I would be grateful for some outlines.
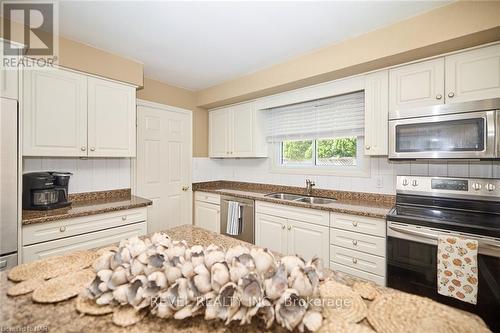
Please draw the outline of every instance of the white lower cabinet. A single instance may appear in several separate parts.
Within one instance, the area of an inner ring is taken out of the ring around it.
[[[212,193],[196,192],[195,195],[195,212],[194,214],[195,218],[194,225],[213,232],[220,233],[220,196]]]
[[[22,262],[26,263],[45,258],[57,255],[62,255],[73,251],[80,250],[91,249],[116,243],[124,239],[135,236],[141,236],[147,234],[147,207],[138,208],[74,218],[65,219],[51,222],[34,224],[23,226],[22,233],[23,240],[22,257]]]
[[[329,259],[329,242],[328,213],[317,210],[300,208],[262,202],[256,202],[255,227],[256,232],[255,237],[256,245],[287,255],[298,255],[308,260],[315,256],[321,258],[326,265]]]
[[[380,285],[385,285],[386,267],[386,221],[381,219],[344,214],[331,213],[330,218],[330,268],[347,274],[374,282]]]

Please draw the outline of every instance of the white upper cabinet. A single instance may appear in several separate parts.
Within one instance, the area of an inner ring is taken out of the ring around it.
[[[446,77],[445,81],[446,91],[446,103],[453,103],[493,98],[500,98],[500,44],[490,46],[459,53],[445,57],[446,69]]]
[[[389,109],[391,112],[402,109],[428,106],[433,105],[444,104],[444,80],[445,72],[444,57],[400,67],[389,70]]]
[[[35,70],[25,69],[23,72],[24,76],[23,109],[23,155],[28,156],[87,156],[87,78],[83,75],[65,70]]]
[[[18,99],[18,71],[17,67],[13,68],[7,68],[3,66],[4,61],[3,54],[4,54],[3,50],[5,41],[0,40],[0,59],[1,63],[0,64],[0,97],[14,99]]]
[[[72,71],[61,69],[48,69],[36,70],[24,69],[23,74],[23,155],[27,156],[120,157],[128,157],[135,156],[135,139],[136,135],[135,120],[135,87],[89,76]]]
[[[97,78],[88,77],[88,156],[105,157],[130,157],[135,156],[136,129],[135,122],[135,90],[133,87]]]
[[[365,141],[364,154],[368,156],[383,155],[388,155],[388,117],[389,87],[389,75],[387,70],[384,70],[365,75]]]
[[[230,129],[230,124],[231,114],[228,109],[218,109],[220,110],[211,111],[209,114],[209,157],[229,157],[230,153],[229,143]]]
[[[265,123],[263,111],[256,110],[253,102],[249,102],[214,110],[209,112],[209,156],[213,158],[219,158],[226,157],[230,158],[243,157],[267,157],[267,146],[265,140]]]

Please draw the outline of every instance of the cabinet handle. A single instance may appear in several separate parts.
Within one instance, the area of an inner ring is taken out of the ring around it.
[[[91,151],[95,151],[95,147],[91,147],[90,149]]]
[[[282,226],[283,231],[286,227],[285,225],[282,225]]]
[[[442,98],[442,96],[443,95],[440,94],[436,95],[436,99],[439,100],[443,99]]]
[[[352,262],[355,264],[357,264],[357,259],[356,258],[352,258]]]
[[[66,231],[66,227],[65,226],[61,226],[59,230],[61,232],[65,232]]]
[[[125,221],[127,218],[127,216],[122,216],[121,220],[122,218],[122,221]]]
[[[81,149],[81,151],[86,151],[86,147],[82,146]]]
[[[448,97],[453,98],[454,96],[454,92],[449,92],[448,95]]]
[[[357,244],[357,240],[352,240],[352,244],[356,246]]]
[[[366,150],[370,150],[371,148],[372,147],[368,145],[364,148],[366,148]]]
[[[291,230],[291,226],[290,225],[286,228],[290,231]]]
[[[188,191],[189,190],[189,186],[183,186],[182,189],[182,191]]]
[[[357,221],[353,221],[352,224],[355,228],[356,227],[358,226],[358,222]]]

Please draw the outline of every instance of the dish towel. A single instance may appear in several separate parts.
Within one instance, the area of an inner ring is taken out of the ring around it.
[[[240,204],[237,202],[233,201],[229,201],[228,208],[227,224],[226,229],[226,234],[235,236],[240,234],[240,223],[241,215]]]
[[[437,265],[438,293],[446,296],[453,297],[462,301],[474,304],[477,304],[478,280],[478,272],[477,257],[478,241],[467,239],[461,237],[450,235],[441,234],[438,238]]]

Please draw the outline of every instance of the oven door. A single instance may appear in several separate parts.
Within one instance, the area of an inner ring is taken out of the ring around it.
[[[478,301],[476,305],[460,301],[437,293],[437,238],[439,233],[451,233],[448,231],[422,227],[388,221],[387,228],[387,286],[393,288],[433,299],[441,303],[474,313],[480,316],[494,332],[500,332],[500,240],[486,237],[479,238],[475,235],[465,234],[459,234],[469,238],[478,239],[479,243],[478,266],[479,277],[478,292]]]
[[[389,159],[432,159],[436,158],[453,159],[487,159],[496,157],[495,140],[495,121],[496,111],[482,111],[447,115],[429,116],[416,118],[389,120]]]

